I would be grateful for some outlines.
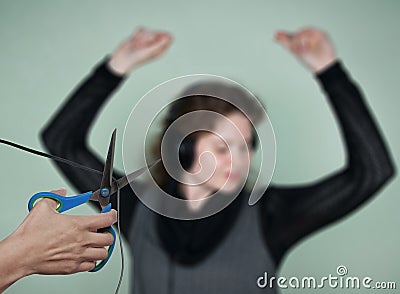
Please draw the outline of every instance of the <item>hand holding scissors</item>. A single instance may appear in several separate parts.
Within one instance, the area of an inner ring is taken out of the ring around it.
[[[115,145],[116,129],[113,132],[110,142],[106,161],[102,177],[100,188],[94,192],[90,191],[79,195],[67,197],[50,192],[40,192],[32,196],[29,201],[28,206],[29,211],[32,209],[37,201],[43,198],[51,198],[58,202],[57,211],[61,213],[75,207],[90,201],[98,201],[102,209],[101,213],[109,212],[111,209],[110,196],[115,194],[120,189],[127,185],[137,177],[156,164],[161,160],[158,160],[117,180],[113,180],[112,176],[113,172],[113,165]],[[108,261],[113,251],[115,245],[116,233],[112,227],[108,227],[103,230],[112,234],[114,238],[113,244],[109,247],[107,257],[95,266],[95,268],[90,272],[95,272],[101,269]]]

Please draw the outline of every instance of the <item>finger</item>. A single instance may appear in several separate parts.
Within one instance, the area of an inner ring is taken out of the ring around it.
[[[139,27],[134,31],[133,36],[137,36],[142,34],[144,33],[146,29],[143,27]]]
[[[53,199],[49,198],[44,198],[40,200],[36,205],[41,202],[43,203],[39,205],[44,205],[44,204],[48,205],[51,209],[56,210],[59,205],[59,202]],[[65,196],[67,192],[66,188],[61,188],[57,190],[53,190],[50,192],[57,194],[61,196]]]
[[[291,47],[293,36],[290,34],[286,32],[282,31],[277,31],[275,35],[275,39],[279,44],[288,49],[291,49]]]
[[[148,31],[147,31],[143,34],[142,38],[142,42],[147,45],[147,44],[151,44],[152,43],[156,40],[156,36],[157,36],[154,32]]]
[[[82,255],[82,259],[85,261],[96,261],[105,259],[108,255],[108,253],[107,249],[103,248],[87,248],[83,254]]]
[[[56,190],[52,190],[51,192],[57,194],[61,196],[66,196],[67,192],[66,188],[62,187],[64,188],[61,188]]]
[[[162,33],[160,36],[160,42],[164,45],[168,46],[173,40],[173,39],[172,35],[171,35],[167,33]]]
[[[310,37],[314,35],[319,32],[317,29],[310,27],[306,27],[302,29],[297,32],[298,35],[302,37]]]
[[[107,231],[103,232],[91,232],[89,236],[90,242],[89,241],[89,246],[94,247],[103,247],[112,245],[114,241],[114,238],[112,234]]]
[[[155,44],[149,48],[150,53],[151,51],[151,56],[159,56],[166,51],[166,50],[169,46],[169,43],[163,42],[161,43],[159,43]]]
[[[171,35],[167,34],[169,33],[158,31],[148,31],[144,38],[146,44],[152,44],[171,41]]]
[[[170,33],[162,32],[158,32],[156,35],[156,39],[160,41],[168,41],[172,40],[172,35],[168,34]]]
[[[170,44],[168,43],[163,43],[165,44],[160,44],[154,49],[154,53],[151,55],[156,56],[161,56],[168,48]]]
[[[142,37],[146,30],[144,29],[146,28],[140,27],[133,33],[131,40],[133,42],[138,42]]]
[[[145,30],[142,36],[142,42],[146,43],[147,44],[152,43],[157,40],[159,40],[160,36],[164,35],[165,33],[159,31],[149,30]]]
[[[117,221],[117,214],[116,210],[112,209],[110,210],[112,211],[105,213],[101,213],[96,215],[86,216],[81,216],[84,227],[90,230],[94,230],[102,228],[105,228],[110,226]]]
[[[172,37],[169,35],[163,33],[157,35],[155,40],[151,43],[153,44],[149,44],[149,49],[154,53],[151,55],[157,56],[164,51],[169,47],[172,41]]]
[[[52,209],[52,210],[56,210],[59,205],[59,202],[53,199],[49,198],[44,198],[35,204],[35,206],[40,204],[38,203],[42,203],[39,205],[46,205]],[[61,188],[57,190],[53,190],[50,192],[57,194],[61,196],[65,196],[67,192],[66,188]]]
[[[307,48],[308,49],[316,47],[318,43],[321,38],[322,34],[321,32],[315,29],[311,28],[306,28],[302,30],[297,34]]]
[[[145,49],[151,47],[155,42],[156,41],[155,36],[147,31],[144,32],[136,38],[132,44],[133,48],[137,49],[138,50]]]
[[[96,265],[96,262],[94,261],[85,261],[81,263],[78,268],[78,271],[81,272],[89,271],[94,269]]]
[[[304,53],[307,48],[307,38],[299,34],[293,39],[293,41],[291,47],[294,52],[298,54]]]

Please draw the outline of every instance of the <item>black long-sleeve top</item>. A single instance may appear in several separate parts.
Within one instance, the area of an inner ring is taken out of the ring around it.
[[[262,214],[260,224],[265,234],[265,241],[276,264],[279,265],[283,256],[297,241],[324,226],[337,220],[352,211],[367,200],[394,175],[394,167],[379,131],[358,88],[338,61],[316,76],[337,118],[345,144],[346,160],[344,167],[315,182],[298,186],[284,186],[270,185],[259,204]],[[103,162],[88,146],[88,134],[94,119],[106,101],[124,79],[111,73],[104,62],[97,67],[76,89],[43,130],[41,134],[43,142],[50,153],[85,165],[98,170],[103,170]],[[100,183],[100,176],[67,166],[61,163],[56,164],[77,190],[83,192],[97,189]],[[139,201],[128,186],[121,190],[120,223],[123,235],[127,235],[132,222],[135,207]],[[210,234],[203,244],[218,244],[218,236],[223,236],[220,231],[215,234]],[[221,230],[226,230],[223,222],[217,222]],[[111,198],[112,205],[116,208],[116,198]],[[211,223],[214,216],[208,218]],[[122,176],[116,172],[115,177]]]

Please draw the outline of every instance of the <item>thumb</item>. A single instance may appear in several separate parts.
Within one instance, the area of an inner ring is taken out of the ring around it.
[[[56,210],[59,205],[59,204],[56,200],[48,198],[45,198],[40,201],[44,201],[44,203],[47,203],[52,209]],[[66,188],[61,188],[59,189],[50,191],[53,193],[57,194],[61,196],[66,196],[67,191]]]
[[[289,49],[290,50],[292,42],[292,40],[293,36],[290,34],[286,32],[282,31],[277,31],[274,36],[277,43],[278,43],[287,49]]]

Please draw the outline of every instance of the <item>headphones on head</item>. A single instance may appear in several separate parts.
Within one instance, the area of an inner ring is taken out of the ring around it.
[[[193,165],[194,160],[195,151],[194,153],[195,145],[196,141],[193,134],[189,134],[184,138],[179,147],[179,159],[180,163],[185,170],[189,169]],[[173,102],[170,106],[166,119],[166,125],[164,131],[164,133],[171,124],[177,119],[181,116],[182,105],[187,102],[182,100],[190,96],[188,96],[179,99],[179,100]],[[253,127],[253,132],[252,136],[251,147],[253,150],[257,148],[258,136],[256,131]],[[177,138],[179,138],[181,134],[176,134]],[[207,94],[202,96],[208,96]],[[209,97],[217,98],[213,96]]]

